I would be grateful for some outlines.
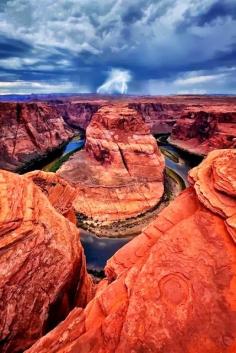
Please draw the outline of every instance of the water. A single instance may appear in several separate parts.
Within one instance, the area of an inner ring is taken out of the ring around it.
[[[99,238],[94,234],[90,232],[84,230],[80,228],[80,239],[84,249],[87,263],[87,267],[90,272],[95,273],[102,276],[102,272],[105,266],[108,259],[118,250],[132,239],[132,237],[127,238],[109,238],[105,237]]]
[[[74,138],[66,144],[57,156],[57,158],[50,161],[51,162],[47,161],[47,163],[43,165],[41,169],[48,172],[56,172],[61,166],[64,163],[69,159],[72,154],[78,151],[83,148],[85,143],[85,139],[81,138],[79,137],[81,136],[77,136]]]
[[[84,144],[85,144],[85,140],[84,139],[78,140],[74,140],[74,139],[70,141],[65,147],[63,151],[63,155],[67,154],[68,153],[76,151],[74,150],[78,150],[82,148],[83,148]]]
[[[102,277],[104,268],[108,259],[119,249],[130,241],[133,237],[117,238],[99,237],[90,232],[80,228],[81,240],[85,252],[88,270],[97,276]],[[181,181],[183,188],[188,186],[188,182],[187,178],[188,172],[193,166],[199,163],[194,157],[184,154],[175,147],[166,142],[164,138],[160,140],[157,136],[157,141],[164,155],[165,155],[166,167],[175,173],[179,179],[176,183]],[[73,139],[61,150],[59,155],[43,167],[43,170],[54,172],[61,167],[64,162],[68,160],[71,155],[84,147],[85,141],[77,136]]]

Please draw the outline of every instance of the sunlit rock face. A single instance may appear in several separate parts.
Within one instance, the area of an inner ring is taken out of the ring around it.
[[[77,212],[89,218],[104,222],[116,221],[136,216],[150,209],[159,203],[164,191],[164,158],[159,149],[154,138],[150,134],[149,130],[138,112],[123,105],[116,104],[102,107],[94,115],[86,131],[86,143],[85,150],[76,153],[59,169],[58,174],[76,188],[77,196],[74,205]]]
[[[79,238],[79,233],[75,225],[69,221],[58,212],[64,210],[63,205],[59,205],[63,192],[71,191],[69,186],[65,184],[45,186],[41,185],[45,193],[49,192],[49,200],[39,188],[27,177],[20,176],[6,171],[0,171],[0,313],[0,351],[4,353],[11,353],[22,352],[66,316],[75,305],[85,306],[92,296],[92,285],[86,271],[84,254]],[[55,184],[59,181],[50,176],[45,179],[47,183]],[[37,185],[40,176],[39,176],[33,179]],[[57,205],[58,211],[52,206]]]
[[[208,152],[218,148],[236,148],[236,112],[210,112],[200,111],[198,112],[190,112],[180,117],[174,126],[169,141],[178,147],[191,152],[201,155],[206,155]]]
[[[36,102],[38,103],[0,103],[0,123],[1,127],[0,132],[0,168],[12,171],[15,171],[25,166],[36,159],[44,157],[50,152],[61,146],[73,136],[74,134],[73,130],[66,124],[61,116],[51,107],[46,103]]]
[[[220,150],[212,152],[200,166],[192,170],[190,174],[191,186],[179,196],[136,238],[118,251],[108,262],[106,268],[107,279],[101,283],[95,297],[84,310],[74,309],[65,320],[33,346],[27,353],[70,353],[74,352],[89,353],[105,352],[110,353],[142,352],[165,353],[234,353],[236,349],[236,235],[236,150]]]
[[[73,202],[76,196],[76,189],[68,184],[66,181],[54,173],[45,172],[36,170],[32,172],[26,173],[25,176],[34,182],[34,184],[38,186],[41,190],[47,197],[55,209],[61,214],[75,224],[77,223],[75,211],[73,206]]]

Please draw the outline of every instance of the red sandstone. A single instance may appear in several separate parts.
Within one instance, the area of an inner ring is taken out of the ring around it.
[[[52,204],[57,205],[57,209],[63,213],[64,209],[60,204],[62,194],[71,188],[59,180],[59,185],[43,187],[44,192],[49,191],[49,200],[29,178],[21,176],[4,171],[0,171],[0,313],[0,349],[2,353],[15,353],[22,352],[66,316],[74,306],[85,306],[92,296],[92,285],[86,271],[84,254],[79,238],[79,232],[75,226],[55,210]],[[58,182],[58,178],[49,175],[46,182]],[[42,175],[33,178],[37,184]],[[67,203],[63,196],[63,204]]]
[[[169,141],[180,148],[199,155],[206,155],[208,152],[218,148],[236,148],[236,112],[209,112],[201,111],[199,112],[190,112],[186,115],[181,116],[177,121],[173,128]]]
[[[117,252],[108,262],[106,269],[107,279],[102,282],[95,297],[84,310],[74,309],[65,320],[33,346],[27,353],[95,353],[99,352],[114,353],[146,352],[163,353],[234,353],[236,349],[236,249],[235,243],[236,225],[236,164],[232,164],[236,157],[236,150],[213,151],[202,164],[190,173],[191,186],[178,197],[136,238]]]
[[[57,173],[77,189],[77,196],[74,202],[75,211],[90,218],[106,222],[114,221],[136,216],[150,209],[159,203],[164,191],[163,179],[164,175],[164,158],[160,152],[155,140],[151,135],[140,114],[134,110],[122,105],[109,105],[99,109],[94,115],[91,122],[86,131],[86,143],[85,150],[76,153],[61,167]]]

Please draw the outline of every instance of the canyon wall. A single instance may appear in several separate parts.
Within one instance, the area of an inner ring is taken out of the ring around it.
[[[197,112],[190,112],[180,117],[174,126],[170,137],[169,142],[184,150],[201,155],[206,155],[208,152],[218,148],[236,148],[236,112],[210,112],[201,111]]]
[[[111,103],[119,109],[120,104],[126,105],[141,114],[152,134],[172,133],[170,142],[181,148],[200,154],[205,154],[215,148],[231,148],[235,146],[235,116],[236,106],[235,99],[231,97],[214,97],[176,96],[174,97],[155,97],[151,98],[139,97],[129,97],[102,99],[96,98],[80,99],[76,97],[69,97],[62,99],[50,99],[43,101],[38,100],[26,102],[0,102],[0,168],[12,171],[18,171],[43,158],[49,156],[51,152],[57,150],[80,130],[85,130],[98,109]],[[210,135],[210,141],[208,141],[208,131]]]
[[[63,117],[63,118],[66,123],[67,124],[71,127],[77,129],[81,129],[85,130],[90,122],[93,115],[100,107],[102,103],[98,102],[79,102],[69,101],[69,100],[65,102],[61,101],[53,103],[53,102],[49,104]]]
[[[93,293],[92,283],[86,271],[85,259],[77,227],[61,215],[66,208],[70,207],[70,201],[74,191],[65,181],[61,181],[55,174],[46,174],[22,176],[5,171],[0,171],[0,313],[0,352],[5,353],[17,353],[22,352],[59,322],[64,319],[74,306],[84,307],[92,297]],[[35,185],[40,183],[41,189]],[[70,219],[70,213],[65,215]]]
[[[197,167],[192,170],[189,177],[191,186],[179,196],[136,238],[118,251],[108,262],[105,270],[107,278],[100,283],[95,296],[84,310],[76,309],[72,310],[68,317],[52,331],[38,341],[27,353],[70,353],[74,352],[89,353],[105,352],[110,353],[150,352],[157,353],[232,353],[236,351],[236,220],[236,150],[218,150],[213,152]]]
[[[66,124],[61,116],[51,107],[47,104],[43,103],[0,103],[0,168],[14,171],[18,170],[33,161],[46,156],[50,152],[67,142],[74,134],[72,129]]]
[[[46,157],[53,151],[57,150],[72,138],[78,129],[85,129],[92,116],[99,106],[98,104],[62,102],[39,102],[17,103],[0,103],[0,168],[12,171],[17,171],[33,162]]]

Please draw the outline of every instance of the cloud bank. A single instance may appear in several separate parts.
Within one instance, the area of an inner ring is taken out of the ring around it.
[[[127,88],[127,93],[138,94],[159,94],[176,93],[183,89],[190,92],[196,90],[211,93],[236,93],[235,65],[236,49],[236,0],[139,0],[94,0],[90,1],[84,0],[0,0],[0,82],[23,82],[23,85],[8,86],[8,91],[14,93],[26,90],[26,86],[34,92],[42,89],[33,83],[49,85],[45,91],[58,86],[61,92],[64,84],[66,92],[96,92],[97,88],[111,92],[121,92]],[[132,80],[120,77],[117,82],[113,76],[107,77],[107,73],[119,75],[117,69],[132,75]],[[0,85],[0,93],[7,88]],[[109,80],[116,82],[110,86]],[[200,75],[201,79],[193,79]]]

